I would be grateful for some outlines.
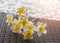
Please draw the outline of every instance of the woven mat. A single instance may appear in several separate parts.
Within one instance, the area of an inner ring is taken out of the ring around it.
[[[7,27],[7,25],[5,21],[6,17],[6,13],[2,12],[0,15],[0,43],[60,43],[60,21],[51,20],[43,19],[36,19],[38,20],[34,22],[40,21],[41,22],[46,22],[48,26],[47,25],[47,29],[48,33],[45,35],[43,35],[40,37],[37,36],[35,32],[33,39],[29,40],[24,40],[22,35],[20,34],[14,33],[9,29],[11,28]]]

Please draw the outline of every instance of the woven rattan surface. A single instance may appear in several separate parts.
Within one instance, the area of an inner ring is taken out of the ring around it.
[[[45,35],[43,35],[40,37],[37,36],[35,32],[33,39],[29,40],[24,40],[22,35],[17,33],[13,33],[9,27],[8,27],[6,22],[5,21],[6,17],[6,13],[2,13],[4,12],[0,13],[0,43],[60,43],[60,21],[51,20],[43,19],[36,19],[35,23],[36,22],[38,22],[38,21],[42,22],[46,22],[47,24],[47,29],[48,33]]]

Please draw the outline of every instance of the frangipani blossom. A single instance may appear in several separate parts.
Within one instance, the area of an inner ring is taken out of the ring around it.
[[[14,33],[21,33],[21,26],[19,25],[12,25],[12,28],[11,28]]]
[[[24,17],[22,17],[22,19],[21,17],[19,21],[22,26],[25,26],[28,22],[28,18]]]
[[[46,28],[46,24],[39,24],[37,27],[38,35],[41,36],[43,32],[45,35],[47,32],[48,31],[44,28]]]
[[[34,26],[32,22],[28,22],[25,26],[25,30],[34,30]]]
[[[9,15],[7,15],[6,20],[7,23],[12,25],[10,25],[12,32],[17,33],[22,33],[24,39],[33,39],[33,35],[35,31],[37,32],[40,37],[42,34],[46,34],[47,32],[46,28],[45,30],[46,26],[46,23],[43,24],[43,23],[38,22],[37,24],[32,22],[35,20],[38,20],[36,19],[31,20],[33,21],[28,20],[31,18],[27,15],[26,11],[29,11],[27,10],[23,7],[19,7],[21,8],[18,8],[17,13],[19,15],[13,15],[13,12],[11,16],[11,14]]]
[[[12,23],[14,25],[18,25],[19,24],[19,20],[15,19],[14,20]]]
[[[23,7],[21,7],[17,9],[17,12],[19,15],[23,15],[25,12],[25,8]]]
[[[24,39],[33,39],[33,32],[29,30],[27,30],[23,32],[23,35]]]
[[[11,15],[7,14],[6,18],[6,22],[10,24],[12,22],[13,16],[14,15],[9,14]]]

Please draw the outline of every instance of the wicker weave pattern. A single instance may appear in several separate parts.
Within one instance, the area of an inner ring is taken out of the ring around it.
[[[45,35],[43,35],[40,37],[37,36],[35,32],[34,37],[32,40],[24,40],[22,35],[21,34],[17,34],[12,32],[8,26],[7,28],[7,23],[5,21],[6,17],[5,19],[6,15],[5,13],[1,13],[0,16],[0,43],[60,43],[60,32],[59,34],[60,30],[60,21],[55,21],[43,19],[35,19],[38,20],[34,22],[41,21],[46,22],[48,26],[47,25],[47,29],[48,33]]]

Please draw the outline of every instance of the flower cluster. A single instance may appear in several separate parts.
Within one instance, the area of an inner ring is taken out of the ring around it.
[[[37,22],[35,26],[32,21],[30,21],[25,12],[26,12],[26,9],[23,7],[21,7],[17,9],[17,14],[13,15],[15,14],[7,14],[6,19],[6,21],[8,24],[9,27],[10,25],[12,32],[17,33],[21,33],[22,34],[24,39],[32,39],[35,31],[36,33],[37,31],[38,36],[41,36],[42,34],[46,34],[47,32],[46,28],[45,30],[46,26],[46,23],[41,23]]]

